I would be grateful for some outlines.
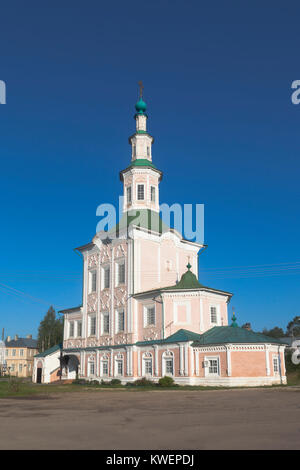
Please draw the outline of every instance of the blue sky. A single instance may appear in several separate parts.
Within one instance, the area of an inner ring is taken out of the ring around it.
[[[8,335],[36,333],[40,321],[51,303],[57,310],[81,304],[81,259],[72,249],[90,241],[97,229],[96,207],[103,202],[116,203],[122,189],[118,174],[130,161],[128,138],[134,131],[134,106],[137,96],[137,82],[142,79],[149,115],[148,128],[154,137],[153,162],[165,173],[160,189],[160,202],[205,203],[205,238],[208,248],[200,257],[200,281],[204,284],[235,293],[229,308],[234,305],[239,324],[250,321],[255,330],[276,325],[284,327],[292,317],[299,314],[298,300],[300,273],[299,238],[299,185],[300,107],[291,103],[291,82],[300,78],[298,55],[300,6],[298,2],[183,1],[122,2],[40,1],[10,1],[1,6],[0,57],[0,78],[7,84],[7,105],[0,105],[1,165],[0,180],[1,205],[0,324]]]

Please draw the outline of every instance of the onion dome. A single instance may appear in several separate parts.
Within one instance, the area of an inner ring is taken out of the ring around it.
[[[144,102],[142,98],[140,98],[135,105],[135,108],[137,112],[137,114],[145,114],[147,107],[146,103]]]

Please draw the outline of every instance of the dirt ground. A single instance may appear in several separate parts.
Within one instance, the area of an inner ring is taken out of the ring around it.
[[[300,449],[300,388],[271,389],[214,390],[210,391],[157,391],[131,392],[120,390],[100,390],[72,393],[54,394],[46,397],[13,398],[0,400],[0,449],[151,449],[156,450],[175,449]]]

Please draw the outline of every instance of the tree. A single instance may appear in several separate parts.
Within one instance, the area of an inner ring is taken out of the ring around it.
[[[293,320],[288,323],[287,328],[287,332],[288,336],[292,336],[297,337],[295,336],[300,336],[300,316],[297,316],[293,318]]]
[[[38,331],[38,346],[40,353],[51,347],[62,342],[63,340],[63,319],[56,316],[56,312],[51,305],[44,318],[40,323]]]
[[[280,328],[276,326],[277,327],[271,328],[273,329],[267,330],[265,327],[262,333],[267,336],[274,337],[272,338],[277,338],[284,337],[285,335],[284,331]]]

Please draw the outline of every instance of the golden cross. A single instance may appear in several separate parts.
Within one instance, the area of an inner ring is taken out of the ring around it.
[[[139,81],[138,84],[140,88],[140,98],[142,98],[143,93],[143,89],[144,87],[142,81]]]

